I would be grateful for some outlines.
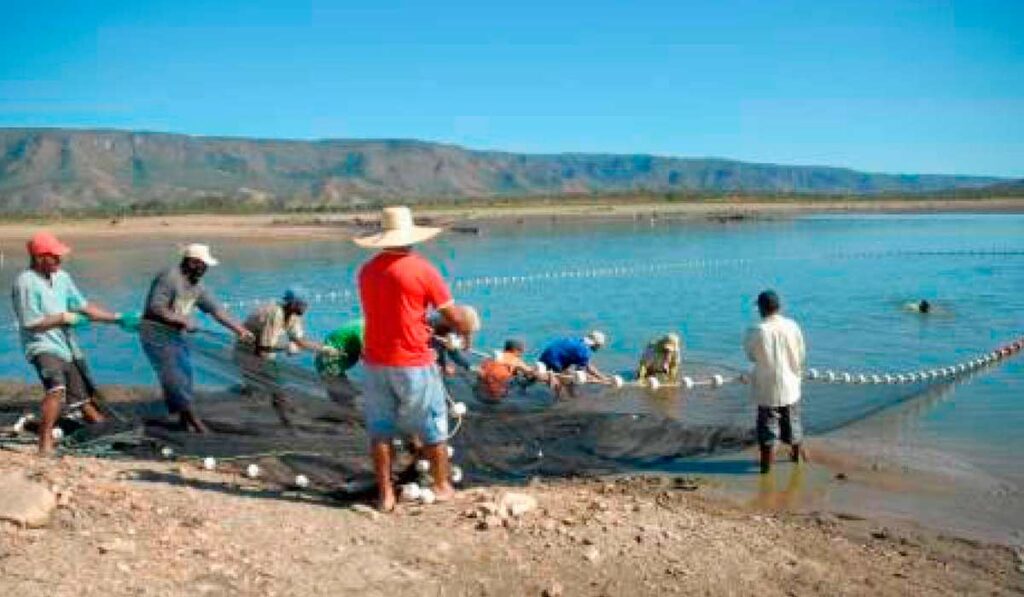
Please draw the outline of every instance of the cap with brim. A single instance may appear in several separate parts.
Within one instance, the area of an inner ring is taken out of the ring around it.
[[[194,243],[183,247],[181,253],[183,258],[189,258],[196,259],[211,267],[218,265],[219,261],[213,257],[209,246],[204,244]]]
[[[417,226],[408,207],[398,206],[383,208],[381,216],[381,231],[374,234],[355,238],[353,240],[358,246],[366,248],[394,248],[408,246],[429,240],[441,232],[441,228]]]
[[[28,252],[31,256],[52,255],[60,257],[66,255],[71,252],[71,248],[58,240],[56,236],[51,233],[43,231],[35,234],[31,238],[26,244]]]

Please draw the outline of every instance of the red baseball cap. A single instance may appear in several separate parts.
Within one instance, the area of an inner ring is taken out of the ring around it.
[[[28,252],[31,256],[54,255],[59,257],[67,254],[72,250],[68,246],[59,241],[55,235],[45,231],[36,233],[28,242],[27,245]]]

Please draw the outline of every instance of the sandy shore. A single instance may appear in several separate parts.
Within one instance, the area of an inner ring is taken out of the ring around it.
[[[745,200],[727,200],[688,203],[618,202],[586,202],[538,203],[457,208],[426,208],[417,210],[418,216],[438,223],[473,226],[499,222],[524,224],[537,219],[630,219],[651,217],[729,219],[794,215],[812,213],[909,213],[969,212],[1024,213],[1024,199],[991,199],[987,200],[891,200],[779,202],[761,202]],[[375,221],[377,211],[369,211],[362,213],[328,214],[191,215],[132,217],[118,220],[104,219],[47,219],[35,221],[0,222],[0,241],[20,241],[43,227],[73,241],[88,239],[191,239],[196,238],[274,240],[283,241],[313,238],[346,238],[362,230],[360,222]]]
[[[824,514],[799,515],[754,511],[714,500],[688,479],[662,477],[536,482],[526,487],[480,487],[462,492],[455,502],[428,506],[402,504],[396,514],[384,516],[355,507],[305,498],[299,493],[270,488],[227,472],[201,470],[191,462],[176,463],[82,458],[40,459],[26,451],[2,451],[0,472],[23,475],[53,489],[59,506],[42,529],[0,524],[0,594],[15,595],[336,595],[351,591],[367,595],[440,595],[889,594],[1019,594],[1024,591],[1021,557],[1006,548],[936,536],[919,530]],[[537,503],[520,516],[494,516],[494,506],[509,491]]]

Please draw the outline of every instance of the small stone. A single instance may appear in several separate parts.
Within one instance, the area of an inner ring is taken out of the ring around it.
[[[501,495],[498,502],[499,509],[503,512],[512,517],[517,518],[536,508],[538,504],[536,498],[528,494],[512,492],[508,492]]]
[[[596,563],[600,558],[600,552],[596,547],[592,546],[584,551],[584,558],[588,561],[592,563]]]
[[[376,510],[364,504],[354,504],[351,508],[353,511],[363,515],[371,519],[372,520],[376,520],[380,518],[380,513]]]
[[[57,506],[57,499],[52,492],[43,485],[28,480],[18,473],[11,473],[0,476],[0,520],[6,520],[25,527],[37,527],[45,525],[49,519],[50,515]]]
[[[564,592],[563,586],[558,581],[554,581],[547,587],[542,590],[542,597],[561,597]]]
[[[503,525],[503,519],[495,515],[487,515],[477,523],[476,529],[481,530],[488,530],[500,527]]]
[[[136,547],[134,542],[132,541],[119,538],[114,539],[103,543],[97,546],[100,553],[103,554],[131,554],[135,552]]]

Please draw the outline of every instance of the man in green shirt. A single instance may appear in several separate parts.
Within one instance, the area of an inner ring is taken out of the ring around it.
[[[325,346],[334,348],[337,353],[319,352],[315,360],[315,367],[331,399],[342,406],[354,406],[353,400],[360,393],[347,376],[347,371],[358,363],[362,353],[364,325],[364,319],[356,319],[348,322],[329,334],[324,341]]]
[[[60,415],[62,402],[65,398],[71,403],[82,403],[83,417],[89,424],[105,420],[96,403],[96,389],[88,375],[83,353],[71,328],[87,320],[110,323],[120,323],[123,317],[86,300],[67,272],[61,269],[62,260],[71,250],[49,232],[39,232],[30,239],[27,245],[30,262],[28,268],[15,278],[12,290],[12,302],[26,359],[35,367],[46,393],[43,400],[39,442],[39,453],[51,453],[54,447],[53,429]]]

